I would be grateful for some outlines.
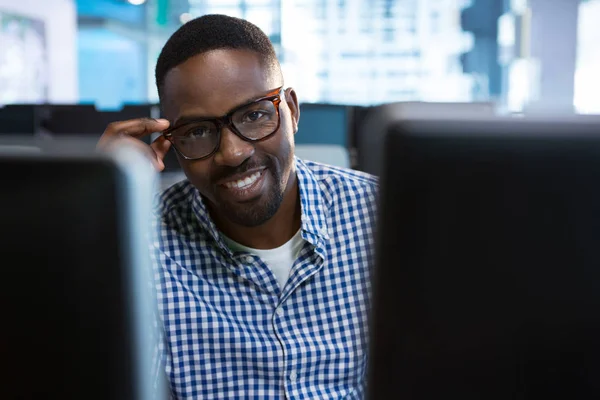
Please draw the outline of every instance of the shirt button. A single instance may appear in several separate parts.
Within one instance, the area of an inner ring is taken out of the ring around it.
[[[296,382],[297,378],[297,374],[295,372],[291,372],[289,376],[290,381],[292,382]]]
[[[282,308],[277,308],[275,311],[277,315],[281,316],[281,314],[282,316],[284,312]]]
[[[252,256],[246,256],[244,259],[246,263],[253,263],[254,260]]]

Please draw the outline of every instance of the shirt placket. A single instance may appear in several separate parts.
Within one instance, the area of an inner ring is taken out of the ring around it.
[[[274,308],[277,304],[280,290],[273,272],[257,256],[249,254],[240,254],[228,258],[227,266],[230,271],[241,278],[250,282],[261,291],[268,294],[272,297]]]
[[[273,314],[272,321],[273,330],[276,337],[280,344],[283,355],[282,376],[285,399],[292,399],[292,394],[289,389],[289,384],[295,384],[299,378],[297,369],[294,366],[293,360],[289,360],[289,355],[286,350],[285,326],[293,326],[295,322],[289,321],[290,315],[286,315],[285,310],[286,302],[289,298],[300,285],[313,277],[323,266],[323,260],[318,250],[311,246],[311,250],[307,251],[309,255],[300,256],[292,269],[292,273],[278,304],[275,309]],[[284,320],[288,317],[288,321]]]

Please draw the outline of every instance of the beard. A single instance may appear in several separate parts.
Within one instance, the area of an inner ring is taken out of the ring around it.
[[[247,227],[255,227],[261,225],[273,217],[280,207],[283,201],[285,188],[282,182],[281,176],[270,168],[265,171],[270,174],[274,183],[267,192],[266,195],[257,200],[242,204],[233,204],[229,202],[220,202],[218,206],[219,213],[231,221],[239,225]]]

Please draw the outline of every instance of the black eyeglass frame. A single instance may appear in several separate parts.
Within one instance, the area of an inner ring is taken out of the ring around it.
[[[282,100],[281,93],[283,86],[271,91],[264,97],[259,98],[251,102],[236,107],[223,116],[214,118],[203,118],[185,123],[185,124],[166,129],[162,134],[165,138],[171,142],[176,152],[183,158],[187,160],[200,160],[208,158],[215,154],[218,150],[220,146],[222,128],[226,127],[242,140],[253,143],[259,142],[267,139],[274,135],[279,129],[281,122],[280,111],[279,106]],[[232,119],[232,115],[241,109],[265,100],[271,101],[274,105],[277,116],[277,124],[273,132],[259,139],[254,139],[248,138],[239,132],[233,123]],[[188,157],[179,150],[173,139],[172,132],[185,126],[207,121],[213,123],[217,128],[217,138],[215,148],[207,155],[200,157]]]

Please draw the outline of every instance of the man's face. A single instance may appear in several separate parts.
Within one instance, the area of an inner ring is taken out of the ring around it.
[[[209,209],[219,218],[225,218],[236,224],[249,227],[261,225],[275,214],[294,182],[292,174],[294,148],[293,135],[296,131],[299,114],[296,96],[292,89],[283,92],[279,110],[280,126],[276,132],[265,140],[254,142],[245,141],[225,126],[221,131],[220,144],[217,151],[208,158],[197,160],[179,159],[186,176],[208,202]],[[168,73],[163,88],[163,105],[166,116],[171,122],[171,126],[178,126],[182,120],[220,117],[240,106],[267,95],[283,85],[280,72],[262,64],[258,54],[243,50],[215,50],[191,58]]]

